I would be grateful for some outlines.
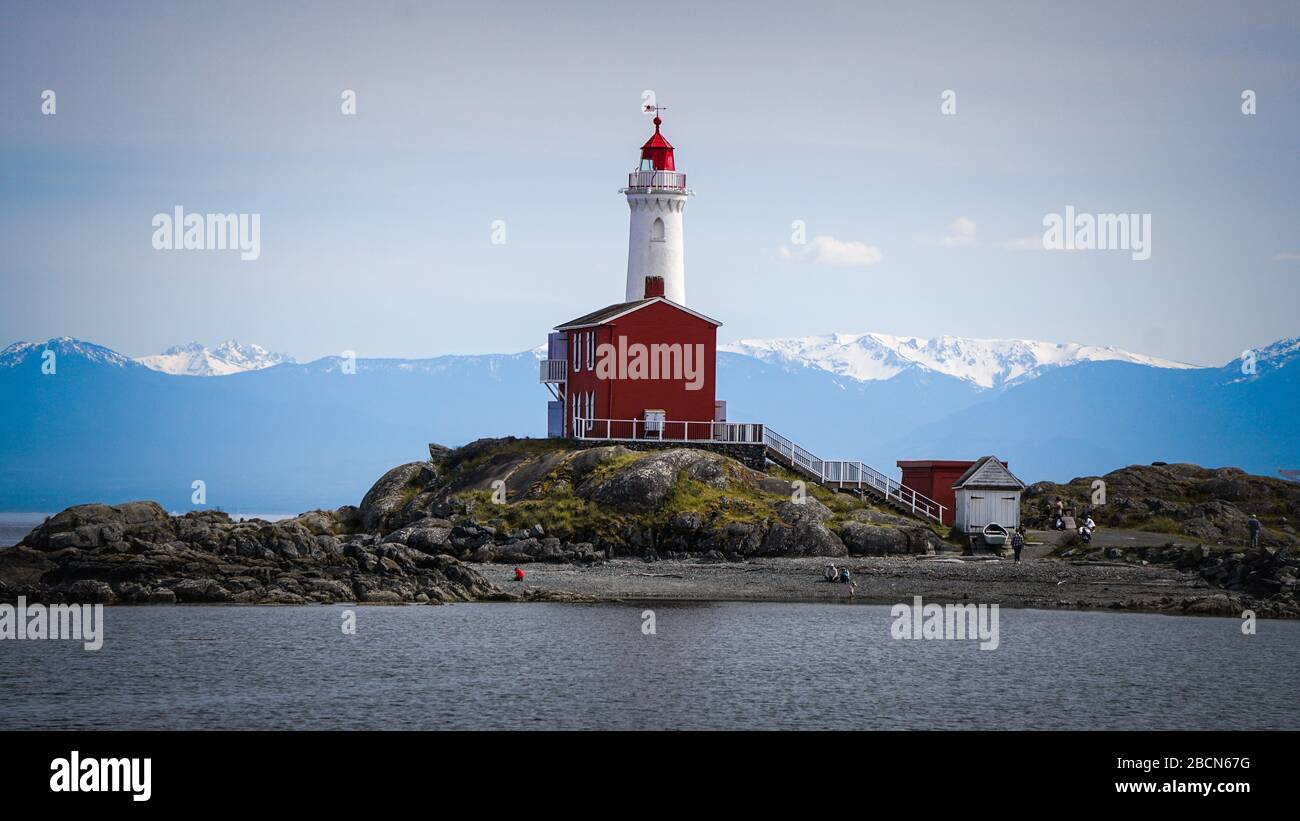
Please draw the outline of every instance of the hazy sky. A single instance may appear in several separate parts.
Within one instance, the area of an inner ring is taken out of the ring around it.
[[[722,339],[850,332],[1028,338],[1113,345],[1198,364],[1219,364],[1250,348],[1300,331],[1300,3],[1273,3],[476,2],[466,3],[3,3],[0,16],[0,344],[69,334],[140,356],[180,342],[238,338],[307,359],[353,349],[360,357],[518,351],[541,343],[551,325],[623,298],[628,210],[618,192],[652,126],[639,111],[643,89],[655,91],[679,162],[698,195],[685,209],[689,305],[723,321]],[[1042,219],[1071,205],[1083,213],[1150,213],[1152,258],[1135,262],[1127,251],[1026,251],[1043,232]],[[152,217],[179,204],[188,211],[261,214],[261,258],[242,262],[236,252],[154,250]],[[827,240],[791,245],[794,220]],[[342,90],[356,90],[357,115],[340,113]],[[43,90],[56,92],[56,115],[41,114]],[[1244,89],[1257,93],[1257,114],[1241,113]],[[941,114],[942,93],[956,92],[956,115]],[[492,244],[492,221],[505,220],[506,244]]]

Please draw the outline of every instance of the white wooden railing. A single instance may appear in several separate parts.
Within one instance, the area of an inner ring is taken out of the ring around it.
[[[829,461],[820,459],[810,452],[766,426],[763,431],[764,443],[769,451],[780,456],[795,469],[815,479],[820,483],[841,488],[872,489],[889,499],[910,509],[914,513],[942,523],[945,507],[937,502],[907,487],[860,461]]]
[[[575,416],[572,420],[572,436],[582,440],[613,441],[653,441],[695,443],[747,443],[764,445],[767,453],[820,483],[841,490],[850,489],[871,490],[917,515],[943,522],[945,507],[860,461],[829,461],[821,459],[789,439],[760,423],[742,423],[631,419],[624,420],[585,418]]]
[[[627,441],[646,440],[672,442],[711,443],[744,443],[763,444],[763,424],[717,422],[632,419],[624,420],[602,419],[586,419],[576,416],[573,420],[574,437],[582,440]]]
[[[539,361],[540,369],[539,381],[543,383],[562,383],[566,381],[567,375],[568,361],[561,359],[545,359]]]
[[[644,188],[682,190],[686,190],[686,174],[673,171],[636,171],[629,173],[628,188]]]

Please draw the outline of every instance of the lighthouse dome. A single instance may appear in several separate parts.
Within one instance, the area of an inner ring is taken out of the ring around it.
[[[655,132],[645,143],[641,148],[641,170],[668,171],[675,171],[675,165],[673,147],[661,133],[660,128],[662,121],[660,117],[656,116],[653,121],[655,128]]]

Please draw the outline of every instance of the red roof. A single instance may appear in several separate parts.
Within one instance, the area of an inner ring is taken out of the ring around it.
[[[657,296],[608,306],[555,327],[555,331],[560,331],[591,327],[603,324],[653,304],[662,302],[672,307],[717,326],[722,326],[721,322],[671,301],[661,296]]]
[[[660,132],[661,118],[657,116],[653,120],[655,127],[655,132],[641,148],[641,159],[652,161],[654,171],[675,171],[673,147]]]

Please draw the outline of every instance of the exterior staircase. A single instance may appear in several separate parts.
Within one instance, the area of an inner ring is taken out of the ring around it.
[[[829,461],[821,459],[787,438],[764,425],[763,442],[768,458],[833,490],[854,493],[883,504],[895,510],[928,519],[942,524],[945,508],[937,502],[904,486],[882,473],[860,461]]]

